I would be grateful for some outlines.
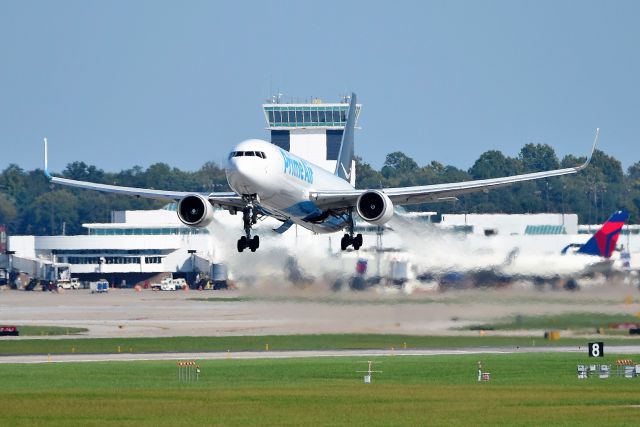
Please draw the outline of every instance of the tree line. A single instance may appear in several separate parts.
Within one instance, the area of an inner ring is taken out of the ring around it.
[[[637,222],[640,211],[640,161],[623,171],[621,162],[597,149],[589,167],[577,174],[521,183],[483,193],[463,195],[452,201],[407,206],[407,210],[428,210],[440,213],[578,213],[580,223],[602,223],[614,210],[627,209],[631,214],[630,222]],[[164,202],[51,185],[40,169],[26,171],[13,163],[0,173],[0,224],[5,224],[9,234],[26,235],[85,234],[82,223],[109,222],[112,210],[153,209],[162,207]],[[360,158],[356,159],[356,188],[378,188],[423,185],[498,177],[579,165],[587,158],[569,155],[560,160],[551,146],[544,144],[526,144],[515,158],[509,157],[496,150],[485,151],[467,171],[434,161],[422,166],[401,151],[388,154],[382,168],[377,170]],[[154,164],[145,169],[138,166],[118,172],[107,172],[82,162],[72,162],[59,174],[66,178],[126,186],[197,192],[229,191],[223,168],[212,162],[206,163],[196,171],[183,171],[163,163]]]

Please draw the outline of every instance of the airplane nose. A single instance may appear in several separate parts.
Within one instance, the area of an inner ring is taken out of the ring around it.
[[[264,183],[266,172],[264,165],[259,162],[257,158],[247,157],[231,157],[227,163],[226,173],[228,182],[232,188],[239,190],[243,193],[257,193]]]

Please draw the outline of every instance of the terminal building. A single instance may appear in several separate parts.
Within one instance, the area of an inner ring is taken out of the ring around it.
[[[51,280],[59,278],[60,271],[68,269],[71,275],[85,281],[95,281],[106,277],[114,285],[131,285],[155,279],[157,275],[172,273],[187,277],[190,273],[198,271],[209,272],[217,257],[211,241],[213,237],[207,228],[202,229],[185,226],[178,219],[170,204],[167,209],[144,211],[112,211],[111,223],[83,224],[88,234],[71,236],[10,236],[9,242],[13,255],[13,266],[30,276]]]

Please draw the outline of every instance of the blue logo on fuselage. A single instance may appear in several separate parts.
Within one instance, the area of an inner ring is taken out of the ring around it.
[[[306,162],[292,158],[286,151],[280,149],[280,152],[283,158],[284,162],[284,173],[288,174],[308,183],[313,184],[313,170]]]

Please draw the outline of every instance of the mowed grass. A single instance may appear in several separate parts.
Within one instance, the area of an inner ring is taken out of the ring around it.
[[[519,336],[515,337],[493,336],[490,333],[484,336],[420,336],[398,335],[354,334],[243,336],[205,337],[125,338],[115,338],[93,339],[89,338],[41,339],[13,339],[9,337],[0,340],[0,355],[29,354],[109,353],[190,352],[218,352],[263,351],[267,349],[272,351],[283,350],[323,350],[346,349],[399,349],[484,347],[532,347],[544,345],[566,345],[585,346],[589,339],[582,338],[563,338],[557,341],[549,341],[540,336]],[[597,340],[609,345],[638,343],[639,338],[608,338],[598,335]]]
[[[364,384],[358,371],[367,368],[364,358],[330,358],[200,361],[201,373],[199,382],[178,382],[176,362],[49,363],[30,365],[0,365],[0,425],[25,426],[41,425],[178,426],[205,425],[243,426],[333,425],[337,426],[366,425],[378,426],[419,425],[467,426],[472,425],[539,425],[554,426],[577,425],[637,425],[640,379],[619,378],[578,380],[575,372],[577,363],[589,362],[587,355],[565,354],[516,354],[510,355],[435,356],[424,357],[392,356],[375,358],[375,368],[384,371],[374,375],[373,384]],[[482,360],[485,370],[491,372],[492,381],[477,383],[477,360]],[[614,363],[615,355],[597,361]]]
[[[532,316],[517,316],[497,321],[494,323],[474,325],[464,329],[479,330],[477,329],[492,330],[531,330],[536,329],[549,330],[553,329],[570,330],[589,330],[593,332],[598,328],[607,328],[611,325],[618,323],[640,323],[640,318],[630,315],[622,314],[586,313],[564,313],[560,314]]]
[[[88,331],[88,328],[68,327],[49,326],[27,325],[18,325],[17,328],[21,336],[50,336],[69,335],[73,335],[83,333]]]

